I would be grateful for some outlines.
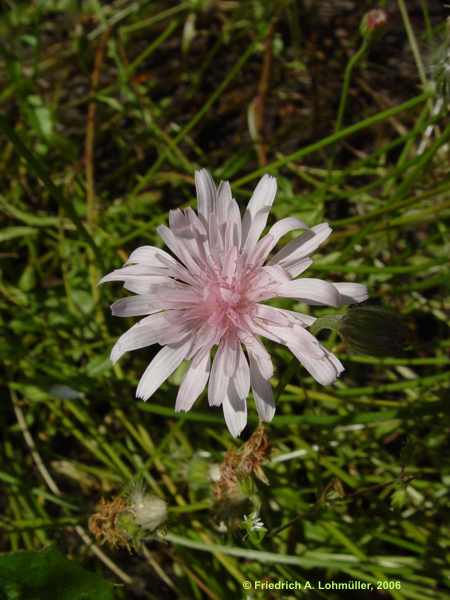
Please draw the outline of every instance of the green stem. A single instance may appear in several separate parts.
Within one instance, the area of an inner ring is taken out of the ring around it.
[[[339,333],[339,323],[343,315],[331,315],[319,318],[314,322],[314,323],[309,329],[312,335],[316,336],[320,332],[326,329],[335,332]]]
[[[174,145],[178,145],[197,124],[209,110],[222,94],[231,81],[235,78],[251,55],[253,53],[258,40],[255,40],[241,56],[229,73],[202,107],[186,125],[180,131],[173,140],[172,150]],[[155,162],[152,167],[141,179],[132,191],[132,195],[137,195],[148,183],[166,160],[168,151],[164,151]]]
[[[337,132],[341,129],[346,108],[350,84],[353,70],[364,57],[369,49],[371,36],[367,35],[363,39],[363,41],[360,47],[354,55],[350,59],[345,70],[342,90],[335,127],[335,132]]]
[[[274,161],[263,167],[257,169],[235,181],[233,185],[235,189],[269,172],[272,172],[292,161],[297,161],[324,148],[374,125],[393,117],[405,111],[409,110],[426,101],[431,96],[431,92],[425,92],[401,104],[381,112],[332,134],[320,140],[302,148],[280,159]]]
[[[409,17],[406,6],[404,0],[397,0],[399,8],[411,48],[416,64],[421,82],[425,90],[427,86],[427,80],[423,63],[420,52],[414,32]]]

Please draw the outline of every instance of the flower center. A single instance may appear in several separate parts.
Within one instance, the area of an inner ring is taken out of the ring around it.
[[[250,307],[249,303],[246,298],[244,286],[242,282],[236,278],[235,280],[230,282],[224,278],[219,277],[208,281],[203,291],[203,297],[200,302],[202,315],[212,325],[218,327],[226,331],[226,330],[239,328],[242,324],[242,318],[243,314],[247,313]]]

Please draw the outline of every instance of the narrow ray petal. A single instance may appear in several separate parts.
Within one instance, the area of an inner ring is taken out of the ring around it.
[[[264,175],[259,182],[253,193],[243,217],[242,230],[242,250],[248,252],[252,252],[257,241],[265,227],[267,222],[269,213],[276,194],[276,179],[268,175]]]
[[[233,380],[236,390],[237,395],[242,399],[246,399],[248,395],[250,388],[250,374],[249,365],[246,358],[240,343],[238,343],[238,361],[236,369],[234,375]]]
[[[239,397],[234,385],[234,381],[230,380],[223,398],[223,410],[225,421],[230,432],[234,437],[238,437],[247,424],[247,404],[245,399]]]
[[[367,287],[361,284],[355,283],[340,282],[336,283],[333,282],[334,287],[337,289],[340,295],[340,304],[348,304],[359,303],[364,301],[368,299],[368,294]]]
[[[270,259],[269,264],[280,264],[285,267],[302,258],[307,257],[311,254],[328,238],[332,231],[327,223],[322,223],[308,230],[300,236],[287,244]]]
[[[143,295],[131,296],[122,298],[114,302],[111,306],[111,311],[113,316],[126,317],[139,316],[149,314],[160,311],[162,307],[156,304],[152,295],[148,294],[141,294]]]
[[[177,238],[171,229],[164,225],[160,225],[157,229],[157,231],[166,244],[179,260],[188,268],[191,273],[198,273],[199,271],[198,265],[190,254],[186,245],[182,240]]]
[[[202,392],[207,383],[210,371],[210,356],[208,352],[199,363],[192,362],[182,382],[177,395],[175,409],[177,411],[186,411],[190,410],[194,403]]]
[[[262,375],[266,379],[270,379],[273,375],[274,370],[272,361],[270,355],[261,341],[255,336],[251,335],[247,335],[242,340],[249,356],[250,361],[252,360],[258,364]]]
[[[161,385],[176,369],[181,363],[186,356],[190,347],[191,342],[188,338],[188,340],[176,346],[164,346],[156,355],[150,363],[140,379],[136,393],[136,397],[148,400]]]
[[[307,258],[302,258],[292,262],[284,266],[285,271],[287,272],[290,277],[294,278],[300,275],[310,267],[313,263],[312,259],[305,257]]]
[[[172,264],[176,264],[175,259],[162,249],[151,246],[141,246],[132,252],[129,257],[126,264],[136,263],[154,267],[162,267],[167,266],[167,263]]]
[[[273,392],[271,384],[263,375],[261,371],[260,366],[251,355],[250,360],[251,386],[258,414],[262,421],[268,422],[271,421],[275,413],[275,403],[273,397]]]
[[[213,361],[212,367],[209,379],[208,390],[208,399],[210,406],[220,406],[222,403],[225,391],[228,384],[229,378],[225,371],[225,366],[227,358],[227,346],[222,340],[219,345]]]
[[[154,276],[166,276],[167,269],[159,267],[153,267],[134,264],[117,269],[106,275],[99,281],[99,285],[107,282],[140,280]]]
[[[265,236],[257,242],[252,260],[252,264],[261,264],[265,261],[269,254],[283,236],[292,231],[298,229],[308,229],[306,224],[295,217],[287,217],[275,223],[270,229],[267,235]]]
[[[119,337],[112,349],[110,357],[111,361],[115,363],[127,352],[155,344],[158,340],[160,333],[168,326],[165,312],[159,312],[143,319]]]
[[[280,284],[277,290],[277,296],[288,297],[293,298],[311,305],[339,306],[340,302],[340,294],[333,284],[319,279],[307,278],[302,278],[284,284]]]
[[[229,182],[221,181],[219,185],[217,190],[216,205],[216,210],[217,220],[220,227],[226,223],[228,216],[229,204],[231,203],[232,197],[231,188]]]
[[[207,221],[211,213],[215,211],[215,207],[216,187],[212,178],[206,169],[202,169],[195,172],[195,181],[198,203],[198,211]]]
[[[302,334],[295,338],[291,338],[286,345],[306,369],[321,385],[328,385],[333,383],[343,370],[343,367],[339,360],[326,349],[307,331],[303,330]],[[296,335],[300,333],[301,328],[297,328]]]

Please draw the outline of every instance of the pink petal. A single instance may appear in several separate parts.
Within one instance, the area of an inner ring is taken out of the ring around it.
[[[169,217],[170,229],[175,236],[171,243],[178,245],[177,251],[180,256],[183,252],[183,261],[186,265],[186,260],[192,260],[191,265],[195,265],[193,272],[197,272],[196,265],[201,265],[205,254],[205,245],[207,242],[207,235],[205,227],[191,208],[187,208],[183,210],[177,209],[169,211]],[[168,232],[165,232],[166,237]]]
[[[157,306],[152,295],[148,294],[141,294],[143,295],[131,296],[119,299],[111,305],[112,316],[126,317],[139,316],[149,314],[160,311],[163,306]]]
[[[288,346],[291,351],[301,363],[309,373],[313,376],[316,381],[322,385],[329,385],[333,383],[339,375],[339,372],[333,362],[326,356],[321,359],[313,358],[303,351],[296,347]]]
[[[295,339],[290,340],[287,346],[306,369],[321,385],[328,385],[333,383],[343,370],[344,368],[338,359],[318,342],[310,333],[303,329],[302,335]],[[300,333],[301,328],[296,328],[296,334]]]
[[[232,378],[237,394],[241,399],[245,400],[249,394],[250,386],[250,372],[248,363],[240,343],[238,345],[238,363],[236,369]]]
[[[219,345],[215,356],[213,362],[208,385],[208,399],[210,406],[221,406],[226,389],[228,385],[229,377],[226,373],[226,364],[228,360],[228,348],[223,339],[222,340]]]
[[[138,279],[136,278],[126,279],[123,285],[123,288],[136,294],[149,294],[156,283],[157,284],[161,283],[165,283],[169,280],[165,277],[153,276],[153,277]]]
[[[219,227],[225,224],[227,220],[227,215],[228,211],[232,198],[231,188],[229,182],[225,181],[221,181],[219,185],[217,190],[216,205],[216,210],[215,210]]]
[[[251,326],[249,327],[254,335],[265,337],[270,340],[279,343],[284,344],[283,338],[280,337],[280,328],[271,324],[266,321],[256,318],[251,322]]]
[[[167,263],[172,264],[176,264],[175,259],[162,249],[151,246],[143,246],[134,250],[129,257],[126,264],[136,263],[152,267],[167,267]]]
[[[248,299],[254,302],[265,300],[276,297],[280,295],[278,292],[283,285],[290,283],[290,278],[280,265],[275,265],[273,266],[264,266],[259,268],[256,276],[252,282],[252,285],[247,294]]]
[[[212,178],[206,169],[202,169],[195,172],[195,181],[198,203],[198,212],[208,221],[210,215],[215,209],[216,187]]]
[[[310,326],[316,321],[315,317],[294,311],[285,309],[277,309],[289,318],[292,324],[300,325],[304,327],[306,326]]]
[[[238,250],[236,246],[233,246],[225,255],[223,266],[222,274],[225,279],[231,280],[235,273],[236,272],[238,255]]]
[[[161,276],[165,276],[167,269],[159,267],[153,267],[134,264],[117,269],[106,275],[99,281],[99,285],[107,282],[124,281],[131,281],[135,280],[137,281],[154,276],[158,276],[161,280]],[[167,277],[164,278],[168,281]]]
[[[334,286],[338,291],[340,295],[340,304],[348,304],[359,303],[364,301],[368,299],[368,295],[367,288],[365,285],[355,283],[340,282],[336,283],[333,283]]]
[[[165,312],[158,312],[143,319],[133,326],[121,336],[119,338],[114,345],[111,352],[110,359],[115,364],[121,357],[124,353],[152,345],[158,342],[159,337],[162,331],[168,326],[167,319]]]
[[[297,261],[310,255],[328,238],[332,231],[327,223],[321,223],[287,244],[276,254],[270,260],[269,264],[280,264],[286,267]]]
[[[225,237],[225,247],[228,249],[234,246],[240,249],[242,234],[241,217],[239,207],[236,201],[232,197],[228,202],[227,208],[225,232],[224,239]]]
[[[275,413],[275,403],[273,397],[273,391],[271,385],[263,375],[261,371],[260,366],[251,355],[250,358],[250,364],[251,382],[252,390],[258,414],[262,421],[268,422],[271,421]]]
[[[199,297],[199,292],[192,287],[178,282],[172,282],[172,285],[167,285],[151,286],[150,291],[155,302],[162,304],[167,308],[177,308],[182,309],[196,304]]]
[[[284,266],[285,271],[289,274],[291,278],[297,277],[309,268],[313,263],[312,259],[308,258],[302,258],[288,264]]]
[[[244,215],[242,225],[242,251],[252,253],[257,241],[266,225],[270,210],[275,197],[277,188],[276,179],[268,175],[264,175],[260,180],[257,185],[250,200]]]
[[[312,305],[339,306],[340,302],[340,297],[339,293],[333,284],[319,279],[307,278],[301,278],[278,286],[276,297],[286,297],[295,298],[302,302]]]
[[[195,338],[190,354],[188,358],[193,360],[195,362],[200,354],[205,354],[209,352],[213,346],[219,342],[222,336],[222,332],[218,330],[207,322],[203,322],[199,327],[198,323]]]
[[[301,326],[294,325],[290,327],[282,329],[278,329],[279,334],[282,339],[284,344],[290,347],[296,347],[308,354],[318,359],[323,358],[325,351],[318,341],[308,330]]]
[[[270,379],[273,375],[274,370],[270,355],[262,343],[256,336],[246,335],[244,340],[242,339],[250,359],[250,361],[253,361],[258,364],[262,375],[266,379]]]
[[[189,411],[205,387],[210,373],[210,357],[209,353],[204,356],[200,362],[196,363],[192,362],[182,382],[177,395],[175,411]]]
[[[225,373],[228,377],[233,377],[239,365],[240,353],[240,345],[238,339],[234,337],[228,338],[224,338],[224,361],[223,365]]]
[[[256,304],[256,313],[257,317],[264,320],[269,322],[269,324],[280,327],[289,327],[292,321],[288,316],[284,314],[282,310],[278,308],[266,305],[260,304]]]
[[[150,363],[140,379],[136,393],[136,397],[148,400],[167,378],[172,374],[185,358],[190,348],[191,340],[189,339],[178,345],[171,347],[167,346],[163,347],[156,355]]]
[[[158,339],[158,344],[163,345],[170,345],[179,343],[183,339],[187,338],[188,336],[192,344],[193,336],[192,325],[188,322],[175,324],[169,323],[166,329],[160,332]],[[172,312],[179,312],[177,311],[169,311]]]
[[[157,232],[169,248],[189,270],[191,273],[195,274],[199,272],[199,268],[189,251],[186,244],[182,239],[177,237],[168,227],[164,225],[157,226]]]
[[[287,217],[275,223],[270,229],[267,235],[257,242],[252,260],[252,264],[262,264],[272,250],[282,237],[291,231],[298,229],[308,229],[305,223],[304,223],[295,217]]]
[[[231,380],[228,388],[223,398],[223,410],[225,421],[230,432],[234,437],[238,437],[247,424],[247,407],[246,400],[239,397],[233,384],[233,380]]]

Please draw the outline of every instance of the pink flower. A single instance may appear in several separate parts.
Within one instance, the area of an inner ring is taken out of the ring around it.
[[[198,214],[190,208],[170,211],[169,226],[158,226],[158,232],[174,256],[156,247],[144,246],[133,251],[125,266],[106,275],[100,282],[123,281],[126,289],[137,294],[117,301],[111,306],[113,315],[125,317],[147,315],[118,339],[111,352],[111,361],[116,362],[124,353],[154,344],[163,346],[150,363],[141,378],[135,395],[147,401],[184,360],[192,361],[177,394],[175,411],[188,411],[208,383],[208,398],[210,406],[222,406],[226,423],[233,436],[239,436],[247,422],[247,398],[251,386],[259,417],[264,421],[272,420],[275,408],[270,381],[273,374],[273,365],[269,354],[261,341],[261,336],[286,345],[313,377],[323,385],[332,384],[343,370],[342,363],[306,330],[316,319],[308,315],[269,306],[264,301],[285,296],[311,305],[334,306],[362,302],[368,298],[366,287],[356,283],[332,283],[312,278],[298,278],[312,263],[310,256],[330,235],[331,229],[326,222],[311,228],[295,217],[284,218],[271,226],[267,234],[260,239],[276,194],[276,179],[266,174],[259,182],[242,217],[228,182],[221,182],[217,189],[207,170],[199,170],[195,177],[198,201]],[[292,230],[300,230],[300,235],[285,245],[269,259],[269,255],[281,238]],[[210,353],[216,345],[217,349],[213,359]]]

